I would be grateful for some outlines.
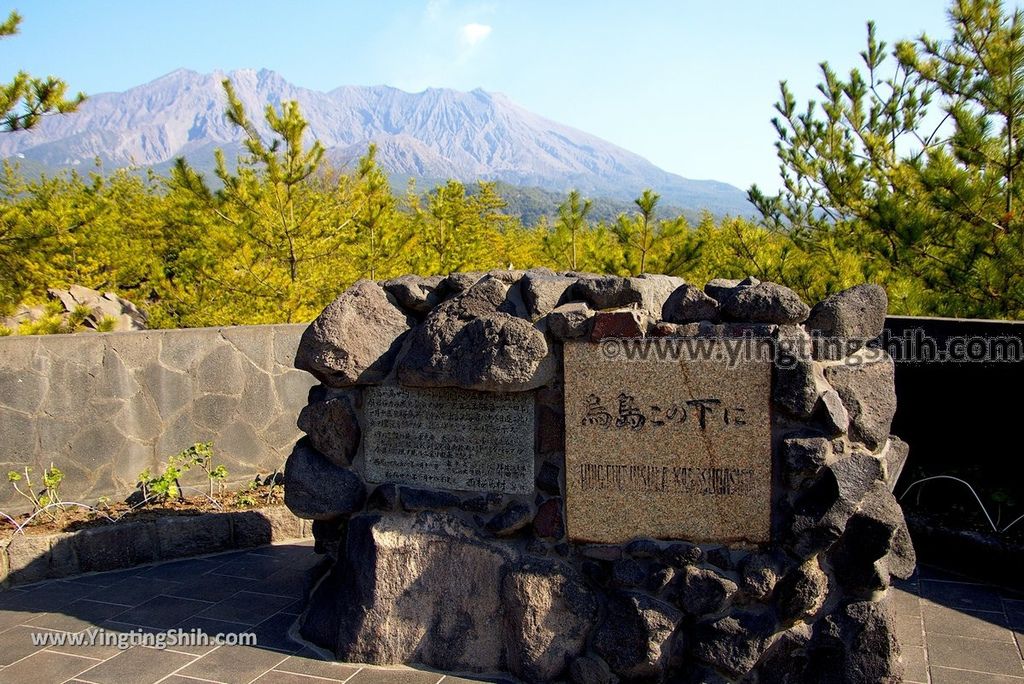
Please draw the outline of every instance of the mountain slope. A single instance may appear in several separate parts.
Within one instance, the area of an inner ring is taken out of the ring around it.
[[[660,169],[643,158],[599,138],[536,115],[497,93],[432,89],[413,94],[389,87],[341,87],[326,93],[293,86],[274,72],[246,70],[205,75],[182,69],[122,93],[105,93],[92,96],[75,115],[49,118],[36,130],[0,136],[0,157],[17,156],[52,167],[91,163],[97,156],[107,165],[159,166],[180,155],[206,167],[213,147],[235,148],[241,135],[223,116],[225,101],[220,82],[228,76],[254,121],[266,132],[261,113],[267,104],[279,105],[282,100],[298,100],[310,125],[310,133],[326,145],[330,159],[344,164],[363,154],[371,141],[377,143],[380,162],[391,174],[429,178],[487,179],[563,192],[574,187],[587,194],[628,200],[649,186],[662,194],[666,202],[693,210],[707,208],[716,213],[747,214],[751,210],[742,191],[722,182],[686,179]]]

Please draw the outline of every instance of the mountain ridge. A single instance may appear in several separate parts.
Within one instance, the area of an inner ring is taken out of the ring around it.
[[[201,159],[214,147],[237,148],[241,133],[224,118],[225,99],[220,80],[228,77],[260,133],[270,133],[261,114],[268,103],[278,107],[283,100],[297,100],[309,125],[309,136],[322,141],[332,162],[346,164],[364,153],[371,142],[377,144],[379,162],[390,174],[429,178],[454,178],[465,181],[490,180],[560,192],[575,188],[588,195],[630,200],[647,186],[662,194],[666,203],[692,210],[708,209],[716,214],[749,214],[752,210],[742,190],[718,181],[687,179],[660,169],[644,158],[600,138],[533,113],[500,93],[431,88],[413,94],[390,86],[339,86],[327,92],[298,87],[269,69],[242,69],[204,74],[181,68],[132,89],[92,95],[76,114],[46,119],[36,130],[0,136],[0,157],[20,157],[50,168],[89,163],[97,157],[108,166],[161,166],[181,155],[205,168],[210,160]]]

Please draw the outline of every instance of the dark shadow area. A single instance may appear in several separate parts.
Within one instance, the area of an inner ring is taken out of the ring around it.
[[[1005,527],[1024,513],[1024,460],[1021,456],[1017,431],[1022,419],[1019,401],[1011,400],[1024,382],[1024,323],[1016,322],[888,317],[882,342],[896,361],[897,410],[891,431],[910,445],[909,457],[895,490],[906,515],[919,561],[1005,586],[1020,582],[1019,568],[1024,566],[1024,519],[1006,531]],[[963,479],[969,486],[945,477]],[[943,479],[919,481],[940,475]]]

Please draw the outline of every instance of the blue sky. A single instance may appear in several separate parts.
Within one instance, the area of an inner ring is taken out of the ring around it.
[[[935,0],[728,0],[621,1],[439,0],[247,2],[50,0],[43,2],[0,5],[4,15],[16,7],[24,17],[21,34],[0,42],[0,78],[22,68],[38,75],[54,73],[86,93],[128,89],[183,66],[203,73],[216,69],[271,68],[299,86],[326,90],[342,85],[387,84],[415,92],[431,86],[499,91],[534,112],[605,138],[685,177],[724,180],[745,189],[753,182],[773,190],[778,184],[771,119],[780,79],[787,79],[802,100],[813,96],[820,60],[845,70],[856,63],[865,41],[865,21],[875,19],[880,37],[890,42],[919,34],[947,35],[946,3]]]

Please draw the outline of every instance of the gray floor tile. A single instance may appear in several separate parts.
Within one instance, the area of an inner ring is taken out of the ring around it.
[[[933,667],[957,668],[979,672],[1024,677],[1024,669],[1019,652],[1015,644],[1011,642],[974,639],[949,635],[927,633],[928,664]]]
[[[196,582],[198,577],[221,566],[223,562],[215,560],[202,558],[188,558],[154,565],[144,569],[135,574],[141,577],[155,578],[188,583]]]
[[[325,661],[312,654],[298,654],[290,657],[274,669],[281,671],[338,680],[346,680],[358,672],[361,666],[354,664],[347,664],[331,661]]]
[[[218,635],[241,634],[253,631],[253,626],[239,623],[228,622],[206,618],[199,616],[193,616],[174,627],[180,629],[185,632],[190,632],[194,630],[199,630],[211,640],[206,645],[185,646],[181,645],[174,646],[174,650],[190,653],[196,655],[204,655],[217,647],[212,641],[212,638]],[[256,646],[260,645],[258,640]]]
[[[263,621],[293,603],[293,598],[245,592],[241,592],[229,598],[205,609],[200,614],[205,617],[254,625]]]
[[[81,599],[70,604],[64,609],[59,612],[47,613],[31,620],[28,624],[34,627],[76,633],[99,624],[104,621],[116,615],[125,611],[125,607],[120,605],[93,601],[89,599]]]
[[[438,684],[444,675],[436,673],[410,669],[369,668],[363,669],[358,673],[348,680],[348,684]]]
[[[902,643],[902,655],[905,669],[904,676],[904,681],[923,684],[927,684],[928,680],[928,670],[925,649],[920,646],[912,646]]]
[[[920,616],[921,604],[920,598],[915,594],[899,589],[895,589],[890,592],[889,596],[893,606],[899,615]]]
[[[24,626],[16,626],[0,634],[0,665],[8,665],[42,649],[32,643],[32,633],[39,630]]]
[[[87,595],[89,599],[133,606],[143,603],[159,595],[167,593],[181,587],[181,583],[155,578],[130,577],[112,585],[97,590]]]
[[[896,633],[900,643],[906,646],[924,646],[924,625],[921,617],[910,615],[909,616],[897,611],[896,616]]]
[[[96,660],[60,653],[45,651],[40,651],[0,671],[0,684],[58,684],[78,675],[96,665]]]
[[[288,564],[285,560],[273,557],[251,554],[247,554],[231,561],[213,570],[213,574],[252,579],[263,579],[280,570],[287,568]]]
[[[951,582],[922,580],[922,598],[934,603],[956,609],[987,611],[1002,611],[1002,603],[998,593],[990,587],[981,585]]]
[[[194,582],[183,583],[166,591],[168,595],[207,601],[214,603],[221,601],[241,591],[249,589],[258,589],[261,583],[257,580],[211,574],[205,574],[196,578]]]
[[[177,597],[160,595],[129,609],[113,617],[116,621],[130,624],[163,629],[167,629],[200,612],[210,607],[211,603]]]
[[[255,680],[254,684],[337,684],[345,680],[327,679],[272,670]]]
[[[303,644],[298,643],[290,639],[288,635],[289,630],[297,616],[285,614],[276,614],[250,629],[257,637],[256,644],[261,648],[267,648],[289,653],[295,653],[303,648]]]
[[[162,650],[140,647],[133,647],[103,662],[80,674],[81,678],[97,684],[146,684],[158,681],[179,668],[194,660],[193,656]]]
[[[1022,684],[1023,679],[1003,675],[984,673],[932,666],[930,670],[931,676],[931,684]]]
[[[256,648],[237,646],[221,646],[200,658],[177,673],[186,676],[192,675],[228,684],[245,684],[271,670],[288,656],[283,653]]]
[[[1012,641],[1012,632],[1007,628],[1005,616],[1000,612],[988,612],[959,610],[936,604],[925,604],[922,609],[925,628],[929,634],[942,634],[998,641]]]

